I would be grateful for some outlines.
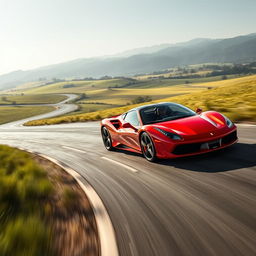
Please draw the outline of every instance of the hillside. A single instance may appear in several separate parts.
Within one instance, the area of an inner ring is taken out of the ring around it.
[[[204,87],[211,88],[207,90],[192,93],[184,95],[165,98],[164,97],[160,100],[156,100],[152,102],[168,101],[180,103],[192,109],[199,107],[203,108],[203,111],[210,110],[216,110],[226,115],[234,121],[256,121],[256,104],[255,100],[256,96],[256,75],[249,76],[221,81],[216,81],[194,85],[200,88]],[[141,104],[127,106],[109,109],[88,113],[65,116],[49,119],[32,121],[27,123],[26,125],[38,125],[55,124],[69,122],[77,122],[94,120],[98,120],[123,113],[128,110]],[[162,88],[162,91],[166,91],[166,88]]]
[[[162,49],[155,52],[153,49],[160,49],[156,47],[134,51],[135,55],[124,57],[120,54],[119,57],[112,57],[81,59],[43,67],[36,69],[25,71],[17,71],[0,76],[0,89],[10,88],[22,83],[31,81],[35,81],[41,78],[49,79],[56,78],[67,78],[100,77],[105,75],[116,76],[129,76],[140,73],[149,73],[173,67],[185,65],[205,63],[229,63],[227,62],[238,63],[250,62],[256,60],[256,34],[248,34],[250,35],[236,37],[227,39],[220,39],[216,40],[202,39],[192,40],[188,42],[167,46]],[[144,53],[149,51],[151,53]]]

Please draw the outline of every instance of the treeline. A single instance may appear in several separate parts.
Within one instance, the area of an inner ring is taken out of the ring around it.
[[[220,65],[212,65],[214,64],[207,65],[203,65],[199,67],[195,68],[187,67],[180,68],[182,67],[177,68],[176,72],[178,72],[179,73],[175,75],[165,76],[151,76],[147,78],[150,79],[186,79],[199,78],[206,77],[219,76],[223,76],[235,74],[241,75],[256,74],[256,62],[251,62],[253,63],[244,64],[240,64]],[[212,70],[211,72],[204,74],[196,74],[197,72],[202,71],[209,71],[207,70]],[[171,72],[166,70],[161,72],[161,75],[168,72]],[[160,74],[160,72],[155,72],[152,74]]]
[[[212,72],[206,75],[207,76],[216,76],[223,75],[240,74],[256,74],[256,62],[252,62],[254,63],[244,64],[237,64],[230,66],[224,66],[220,69],[221,68],[213,70]]]

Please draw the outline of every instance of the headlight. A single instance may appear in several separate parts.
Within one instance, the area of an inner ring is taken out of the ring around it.
[[[177,134],[169,132],[159,128],[153,128],[156,130],[160,132],[167,137],[171,138],[173,140],[182,140],[182,137]]]
[[[226,117],[224,116],[226,123],[229,128],[233,127],[234,123],[233,125],[233,122]]]

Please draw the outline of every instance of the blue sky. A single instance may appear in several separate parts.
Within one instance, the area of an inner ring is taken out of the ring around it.
[[[148,46],[164,43],[172,43],[184,41],[199,37],[216,38],[223,38],[256,32],[256,0],[151,0],[41,0],[0,0],[0,74],[19,69],[29,69],[45,65],[52,64],[79,58],[112,54],[139,47]]]

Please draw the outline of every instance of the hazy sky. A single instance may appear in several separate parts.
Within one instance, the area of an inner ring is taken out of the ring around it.
[[[29,69],[41,66],[79,58],[111,54],[134,48],[164,43],[173,43],[192,39],[198,37],[221,38],[256,32],[256,0],[100,0],[0,0],[0,74],[19,69]]]

